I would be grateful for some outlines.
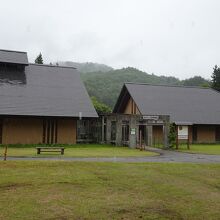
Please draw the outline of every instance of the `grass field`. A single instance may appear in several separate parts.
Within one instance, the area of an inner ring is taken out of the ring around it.
[[[149,156],[153,156],[158,155],[155,153],[146,151],[142,151],[135,149],[131,149],[127,147],[115,147],[111,145],[98,145],[92,144],[94,145],[76,145],[71,147],[67,146],[65,150],[65,154],[63,156],[58,153],[46,153],[46,152],[39,155],[38,156],[35,147],[17,147],[9,146],[8,149],[8,156],[22,156],[41,157],[49,157],[47,156],[54,157],[106,157],[128,157]],[[4,147],[0,147],[0,156],[2,156],[4,152]]]
[[[42,219],[55,219],[59,220],[76,219],[185,219],[219,219],[220,213],[220,165],[178,164],[141,163],[137,164],[133,163],[100,163],[78,162],[22,162],[8,161],[6,162],[0,162],[0,219],[8,220],[15,219],[29,220]]]
[[[193,144],[191,145],[190,146],[190,150],[188,150],[186,145],[180,145],[178,151],[193,153],[209,154],[220,155],[220,143],[219,145],[211,144]]]

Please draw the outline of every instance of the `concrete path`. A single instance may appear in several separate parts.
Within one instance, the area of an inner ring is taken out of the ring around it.
[[[170,162],[191,163],[220,163],[220,155],[209,155],[199,154],[185,153],[167,150],[165,150],[154,148],[147,148],[147,150],[161,154],[157,156],[134,157],[114,157],[106,158],[108,157],[96,158],[88,158],[66,157],[8,157],[7,160],[22,160],[29,161],[27,160],[36,161],[52,161],[56,160],[63,161],[72,161],[103,162]],[[1,158],[0,156],[0,160],[3,160],[2,156]]]

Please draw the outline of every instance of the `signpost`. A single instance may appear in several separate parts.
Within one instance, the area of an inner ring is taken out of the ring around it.
[[[187,147],[189,150],[189,126],[187,125],[177,125],[177,130],[176,149],[178,149],[179,145],[179,140],[186,140],[187,142]]]

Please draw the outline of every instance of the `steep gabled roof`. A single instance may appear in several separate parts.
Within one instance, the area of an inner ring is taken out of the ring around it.
[[[24,65],[28,65],[28,61],[27,54],[26,52],[15,51],[5,50],[0,50],[0,63],[17,64]]]
[[[8,71],[4,68],[0,70],[0,115],[32,116],[50,116],[73,117],[79,117],[79,112],[82,112],[82,117],[97,117],[97,114],[91,102],[87,92],[80,78],[80,73],[74,68],[45,65],[30,64],[23,70],[12,70]]]
[[[126,96],[128,95],[132,97],[142,115],[170,115],[171,121],[178,123],[206,124],[220,124],[220,93],[216,91],[209,88],[190,87],[172,86],[155,85],[132,83],[126,83],[123,88],[116,104],[113,112],[121,112],[125,104],[123,104]]]

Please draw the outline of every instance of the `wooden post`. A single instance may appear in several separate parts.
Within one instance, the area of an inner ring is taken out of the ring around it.
[[[102,122],[101,129],[102,129],[101,134],[101,139],[102,145],[105,141],[104,134],[104,127],[105,125],[104,120],[104,116],[102,116],[102,120],[101,124]]]
[[[187,126],[188,132],[187,147],[187,149],[190,150],[189,141],[189,126]]]
[[[4,161],[8,160],[7,159],[7,145],[5,146],[4,155]]]
[[[40,154],[41,148],[37,148],[37,154]]]
[[[64,155],[64,148],[62,148],[61,151],[61,155]]]
[[[177,150],[179,146],[178,135],[178,126],[177,124],[176,131],[176,148]]]
[[[140,129],[140,150],[142,150],[142,131]]]

